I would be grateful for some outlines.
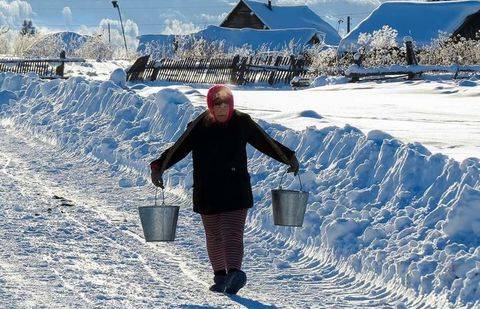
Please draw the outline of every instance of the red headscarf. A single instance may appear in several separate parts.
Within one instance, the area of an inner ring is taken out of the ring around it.
[[[226,85],[218,84],[209,88],[207,95],[207,105],[210,113],[213,117],[214,121],[218,121],[215,115],[213,109],[214,105],[214,101],[217,97],[227,101],[228,105],[228,113],[226,122],[228,122],[233,115],[234,105],[233,95],[230,89]]]

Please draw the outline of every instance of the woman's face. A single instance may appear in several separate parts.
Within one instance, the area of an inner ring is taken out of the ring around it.
[[[216,99],[213,106],[213,111],[217,120],[221,122],[225,122],[227,120],[228,116],[229,106],[228,108],[228,103],[226,100]]]

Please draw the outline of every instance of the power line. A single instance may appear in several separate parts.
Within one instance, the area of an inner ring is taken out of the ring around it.
[[[140,7],[122,7],[122,9],[127,10],[148,10],[155,9],[176,8],[180,9],[197,8],[219,8],[221,5],[202,5],[200,6],[162,6]],[[58,9],[60,10],[66,7],[68,7],[72,10],[113,10],[109,7],[75,7],[64,6],[62,7],[35,7],[35,10],[53,10]],[[372,10],[367,12],[353,12],[338,14],[329,14],[327,15],[334,16],[360,15],[371,14]]]
[[[100,23],[92,24],[84,24],[86,23],[78,24],[72,24],[68,23],[60,24],[50,24],[38,23],[37,21],[37,25],[42,26],[100,26]],[[137,25],[145,26],[149,26],[166,25],[166,23],[134,23]],[[196,24],[205,24],[203,25],[210,24],[210,23],[206,22],[208,23],[193,23]],[[24,25],[13,25],[13,27],[21,27]]]
[[[177,6],[164,6],[162,7],[134,7],[122,8],[126,11],[129,10],[150,10],[155,9],[176,8],[180,9],[193,8],[215,8],[219,6],[187,6],[183,7]],[[325,14],[325,16],[341,17],[344,16],[353,16],[368,15],[372,13],[370,12],[350,12],[352,13],[332,14]],[[78,7],[76,8],[68,7],[72,10],[111,10],[111,8],[83,8]],[[35,8],[35,10],[54,10],[56,9],[61,10],[65,7],[50,8],[48,7],[44,7],[42,8]]]
[[[368,15],[372,13],[370,12],[358,12],[356,13],[352,13],[336,14],[327,14],[326,16],[342,17],[345,16],[351,16]]]
[[[155,9],[176,8],[180,9],[195,8],[216,8],[220,6],[216,5],[218,6],[208,6],[202,5],[204,6],[169,6],[147,7],[122,7],[122,9],[127,10],[146,10]],[[35,7],[34,10],[61,10],[65,8],[65,7],[69,7],[72,10],[112,10],[111,8],[103,7],[74,7],[65,6],[61,7]]]

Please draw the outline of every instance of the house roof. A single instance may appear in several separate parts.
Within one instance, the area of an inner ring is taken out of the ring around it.
[[[263,45],[268,45],[269,50],[281,50],[293,40],[299,49],[310,41],[315,34],[321,41],[324,34],[314,29],[309,28],[305,29],[288,29],[264,30],[245,28],[241,29],[233,28],[228,28],[211,25],[206,28],[196,33],[184,36],[198,38],[203,38],[208,41],[224,41],[225,48],[240,48],[246,44],[251,46],[252,49],[256,50],[260,49]],[[138,51],[141,52],[145,50],[145,43],[152,42],[159,45],[172,46],[174,41],[174,35],[143,35],[138,37],[139,41]]]
[[[137,47],[137,52],[142,53],[151,52],[147,50],[148,45],[151,44],[153,48],[161,48],[170,52],[170,56],[173,52],[173,46],[175,39],[175,35],[157,34],[146,34],[137,36],[139,43]]]
[[[403,37],[408,36],[412,37],[417,46],[428,44],[434,39],[438,37],[439,32],[445,32],[452,34],[461,26],[467,17],[480,11],[480,1],[415,2],[394,1],[396,2],[386,2],[382,4],[376,9],[343,39],[340,43],[339,50],[344,51],[350,48],[355,48],[359,46],[356,45],[360,33],[372,33],[373,31],[381,29],[384,25],[388,25],[398,31],[397,43],[401,43]]]
[[[304,5],[300,6],[278,6],[272,5],[272,10],[270,10],[265,2],[260,2],[249,0],[241,0],[246,4],[265,25],[271,29],[305,28],[312,28],[325,33],[325,43],[331,45],[337,45],[341,39],[336,30],[331,25],[326,22],[308,7]]]
[[[77,33],[69,31],[63,31],[61,32],[49,33],[29,47],[28,51],[34,52],[38,49],[42,49],[44,45],[54,46],[60,49],[64,49],[67,54],[71,54],[76,50],[82,47],[92,36],[88,35],[81,35]]]
[[[295,29],[287,29],[265,30],[242,28],[244,29],[229,28],[210,25],[205,29],[194,34],[195,37],[201,37],[209,41],[220,40],[224,40],[226,45],[232,47],[241,47],[245,44],[251,45],[253,49],[259,49],[262,45],[267,44],[271,50],[278,50],[283,48],[288,45],[290,41],[294,40],[294,43],[301,46],[307,44],[314,35],[317,35],[320,40],[322,40],[323,33],[311,28],[303,29],[299,28]]]

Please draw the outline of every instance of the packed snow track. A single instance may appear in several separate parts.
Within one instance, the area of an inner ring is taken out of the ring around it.
[[[45,307],[168,307],[195,308],[203,307],[256,308],[327,308],[391,307],[426,308],[421,298],[410,298],[392,285],[383,285],[369,276],[364,278],[344,270],[332,261],[311,249],[287,242],[280,236],[248,225],[246,235],[245,269],[249,277],[247,285],[238,295],[229,297],[209,292],[208,287],[212,278],[204,245],[203,231],[199,217],[191,215],[190,197],[178,192],[166,192],[167,203],[182,205],[177,240],[172,243],[148,244],[144,242],[137,214],[137,207],[152,204],[154,188],[149,184],[139,187],[122,188],[118,186],[119,175],[109,170],[107,165],[91,159],[80,158],[49,144],[8,128],[0,128],[0,164],[1,168],[0,187],[0,212],[2,243],[0,254],[0,302],[4,308]]]

